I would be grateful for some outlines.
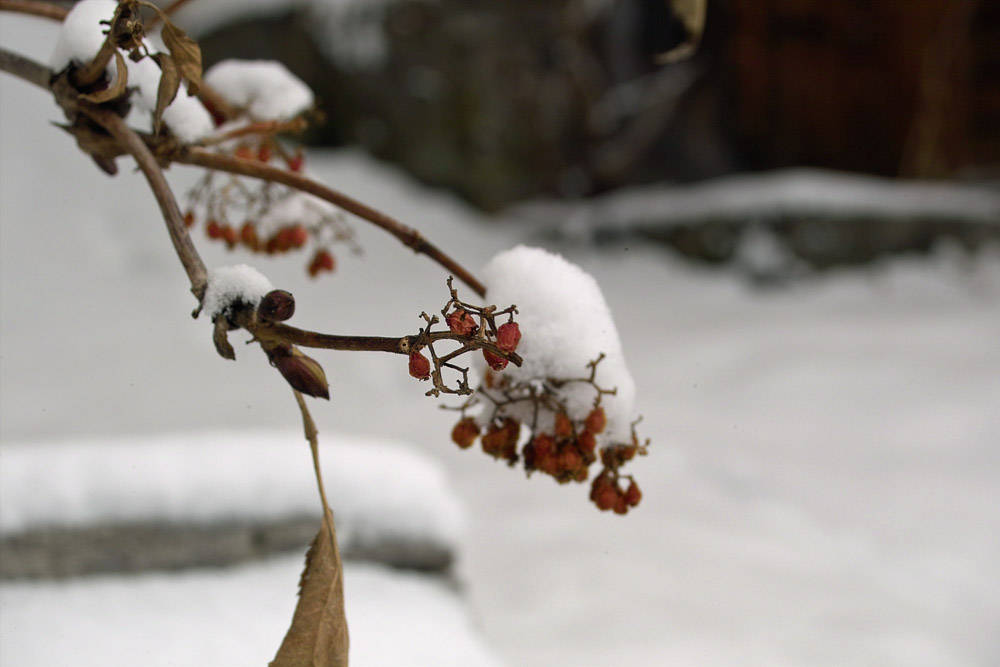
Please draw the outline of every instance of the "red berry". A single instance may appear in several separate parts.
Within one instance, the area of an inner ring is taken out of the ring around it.
[[[456,443],[460,448],[465,449],[470,447],[478,436],[480,432],[480,427],[472,417],[467,417],[462,419],[456,424],[451,433],[452,441]]]
[[[597,434],[602,432],[606,426],[607,420],[604,410],[600,407],[595,407],[588,415],[585,421],[585,429],[592,434]]]
[[[628,512],[629,506],[626,500],[624,495],[619,492],[615,499],[614,505],[612,509],[615,513],[623,515]]]
[[[315,255],[315,260],[322,270],[333,272],[335,265],[333,254],[326,250],[321,250]]]
[[[210,220],[206,226],[206,232],[209,238],[213,239],[217,239],[222,238],[222,228],[218,222],[214,220]]]
[[[254,154],[251,148],[245,145],[242,145],[237,148],[235,152],[235,156],[241,159],[254,159]]]
[[[265,163],[269,161],[272,155],[272,150],[269,144],[265,143],[259,147],[257,157],[258,161]]]
[[[184,226],[188,228],[192,227],[195,223],[195,217],[193,211],[190,210],[184,213],[183,220]]]
[[[258,239],[256,229],[253,223],[247,220],[242,226],[240,230],[240,238],[245,245],[253,249],[256,249],[258,245]]]
[[[630,506],[634,506],[638,505],[642,497],[642,493],[634,480],[632,480],[625,492],[624,496],[626,503]]]
[[[572,423],[565,413],[560,412],[556,414],[555,421],[555,435],[559,438],[570,438],[573,434],[573,428]]]
[[[605,472],[594,479],[590,495],[591,500],[603,511],[611,510],[615,507],[619,494],[617,486],[613,479]]]
[[[499,348],[506,352],[513,352],[516,348],[521,337],[521,334],[517,322],[509,322],[500,326],[497,331],[496,343]]]
[[[596,447],[596,441],[593,435],[588,431],[583,431],[578,436],[576,442],[581,451],[586,455],[593,455]]]
[[[304,157],[301,153],[297,153],[297,154],[288,159],[288,166],[290,170],[294,172],[298,172],[302,169],[304,161]]]
[[[423,354],[418,351],[413,351],[409,357],[409,374],[413,377],[421,381],[430,379],[431,375],[430,368],[430,362]]]
[[[502,371],[508,364],[508,360],[488,350],[484,349],[483,352],[485,360],[492,370]]]
[[[470,335],[476,332],[478,327],[473,316],[462,308],[458,308],[446,317],[446,322],[451,332],[462,335]]]
[[[231,225],[224,225],[221,229],[221,235],[229,248],[233,248],[237,242],[237,232]]]
[[[481,439],[481,445],[484,451],[495,458],[503,458],[513,462],[517,459],[516,447],[520,429],[520,423],[510,418],[505,418],[498,424],[492,424],[485,435]]]
[[[295,226],[288,228],[287,239],[290,247],[302,247],[308,240],[309,234],[305,227],[301,225],[295,225]]]

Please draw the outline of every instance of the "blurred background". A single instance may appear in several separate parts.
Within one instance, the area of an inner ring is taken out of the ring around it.
[[[476,636],[501,663],[516,665],[788,664],[983,665],[1000,662],[1000,202],[1000,4],[992,0],[708,0],[703,36],[692,57],[661,65],[657,56],[689,40],[690,31],[665,0],[192,0],[176,18],[202,45],[206,65],[228,57],[280,60],[317,92],[324,121],[307,135],[307,165],[319,179],[406,222],[476,270],[498,251],[524,241],[561,253],[596,276],[614,313],[638,389],[641,434],[652,439],[650,455],[632,466],[646,497],[628,518],[597,513],[584,490],[522,475],[447,442],[455,413],[438,410],[392,355],[324,354],[333,400],[313,410],[326,442],[371,438],[398,441],[444,471],[467,518],[439,572]],[[208,324],[188,318],[193,303],[144,183],[127,168],[110,180],[49,125],[60,113],[45,93],[0,74],[0,438],[0,467],[64,447],[102,452],[101,443],[134,443],[137,451],[187,443],[218,454],[221,489],[242,489],[247,470],[231,470],[226,442],[282,430],[290,455],[309,466],[294,404],[261,356],[238,348],[239,363],[222,362],[212,349]],[[215,592],[235,566],[273,553],[254,548],[223,557],[178,600],[119,573],[152,537],[105,543],[96,568],[52,584],[14,569],[15,514],[3,514],[2,649],[5,664],[44,664],[44,657],[75,656],[79,664],[107,664],[102,645],[165,646],[159,654],[122,653],[155,663],[265,662],[291,609],[297,556],[278,575],[253,573]],[[209,266],[250,262],[298,297],[297,326],[331,332],[403,335],[447,298],[441,270],[360,221],[352,221],[363,256],[341,253],[334,276],[309,281],[300,255],[268,261],[194,235]],[[385,605],[408,598],[358,577],[356,602],[360,664],[383,664],[364,648],[410,642],[400,629],[428,608],[425,598],[400,608],[399,624],[380,634]],[[50,22],[2,13],[2,45],[46,62],[57,29]],[[122,481],[98,464],[37,485],[1,505],[33,507],[69,487],[118,489]],[[63,654],[39,617],[79,628],[88,613],[113,619],[108,629],[86,625],[93,647],[67,632]],[[106,589],[73,587],[97,572],[123,586],[118,615],[93,603]],[[191,541],[185,569],[223,548],[189,532],[166,533],[155,510],[152,529]],[[218,613],[249,632],[201,636]],[[176,166],[168,174],[181,197],[199,174]],[[157,501],[183,524],[192,496]],[[29,537],[63,548],[43,520]],[[288,605],[267,618],[246,618],[276,600]],[[115,521],[98,508],[87,514],[102,531]],[[233,590],[267,591],[267,599],[234,600]],[[311,530],[308,520],[290,539],[295,551]],[[178,618],[196,619],[163,642]],[[158,609],[126,607],[146,595]],[[96,508],[83,492],[73,502]]]

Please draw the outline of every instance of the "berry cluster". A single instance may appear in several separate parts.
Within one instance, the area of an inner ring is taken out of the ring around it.
[[[468,395],[474,393],[468,382],[468,369],[452,363],[456,358],[471,351],[481,350],[488,365],[499,372],[513,360],[519,365],[519,358],[515,352],[521,337],[519,325],[512,319],[517,307],[513,306],[498,311],[496,306],[479,306],[460,301],[453,285],[453,278],[449,276],[448,283],[451,297],[441,312],[447,331],[434,331],[433,326],[441,322],[441,318],[420,313],[426,324],[416,336],[410,337],[409,374],[418,380],[433,380],[434,387],[426,393],[437,397],[441,393]],[[462,374],[456,388],[446,383],[442,374],[444,367]],[[458,344],[455,348],[444,354],[440,354],[435,346],[444,343]],[[508,321],[497,325],[497,318],[508,315]],[[430,353],[430,359],[425,355],[425,351]]]
[[[556,380],[517,382],[488,370],[479,391],[460,408],[462,416],[452,429],[451,438],[461,449],[469,449],[479,438],[484,452],[513,466],[520,461],[528,475],[537,472],[550,476],[560,484],[586,482],[590,475],[590,467],[600,459],[602,470],[593,480],[590,497],[599,509],[623,514],[639,503],[642,495],[633,477],[621,475],[619,469],[638,454],[646,454],[646,445],[640,445],[634,430],[629,444],[608,444],[598,447],[598,435],[607,441],[608,417],[601,403],[602,397],[617,392],[601,388],[595,381],[596,368],[602,357],[589,364],[590,377]],[[576,418],[572,417],[559,389],[575,383],[589,384],[596,395],[589,412],[577,412]],[[465,415],[466,409],[485,402],[492,404],[492,410],[481,414],[480,418]],[[522,415],[530,437],[518,452],[522,423],[510,413]]]
[[[185,226],[192,227],[201,219],[208,239],[222,242],[231,250],[239,247],[254,253],[276,255],[300,250],[311,245],[313,249],[306,271],[311,278],[334,271],[336,263],[329,246],[342,241],[357,251],[353,233],[342,211],[323,201],[284,186],[267,181],[256,182],[250,179],[208,171],[189,193],[189,208],[184,217]],[[266,163],[274,161],[293,171],[301,171],[305,163],[301,151],[290,153],[270,135],[262,138],[244,139],[234,147],[227,148],[235,158]]]

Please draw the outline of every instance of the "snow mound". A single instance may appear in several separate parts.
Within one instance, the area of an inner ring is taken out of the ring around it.
[[[299,516],[322,516],[307,444],[299,433],[202,433],[126,439],[2,445],[0,475],[0,534],[6,535],[46,526],[77,528],[95,524],[149,522],[214,524],[229,521],[272,521]],[[428,542],[455,547],[463,521],[461,509],[447,484],[443,471],[429,460],[403,446],[387,442],[333,437],[321,440],[321,459],[328,496],[344,541],[380,538]]]
[[[496,255],[484,268],[483,275],[489,300],[502,307],[512,304],[517,306],[516,320],[523,335],[516,352],[524,358],[522,367],[509,365],[501,375],[516,384],[589,378],[589,365],[603,355],[597,366],[594,381],[600,388],[617,391],[614,395],[603,395],[601,402],[608,420],[608,427],[598,438],[598,445],[631,442],[631,425],[634,420],[635,383],[626,365],[619,337],[611,312],[595,279],[579,267],[560,256],[538,248],[519,246]],[[594,386],[586,382],[571,382],[557,387],[558,396],[565,404],[570,420],[583,420],[593,407],[596,394]],[[502,414],[530,424],[535,417],[536,403],[529,401],[504,405]],[[538,430],[552,430],[541,415]]]
[[[309,109],[314,103],[314,94],[308,86],[279,62],[262,60],[247,60],[227,59],[218,63],[204,73],[204,82],[220,93],[225,100],[237,108],[244,109],[253,120],[287,120]]]
[[[209,272],[207,289],[202,303],[202,309],[214,320],[221,314],[229,314],[235,305],[247,305],[255,307],[266,294],[274,289],[270,281],[261,273],[249,265],[242,264],[234,266],[220,267]]]

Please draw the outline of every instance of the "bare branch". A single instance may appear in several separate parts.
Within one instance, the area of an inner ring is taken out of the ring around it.
[[[121,144],[123,148],[133,156],[146,178],[161,210],[176,253],[188,275],[191,286],[191,290],[200,303],[207,285],[207,272],[205,266],[186,229],[179,207],[155,157],[141,137],[127,125],[124,119],[112,112],[89,104],[81,103],[80,110],[99,124]]]
[[[0,0],[0,11],[10,11],[33,15],[58,21],[63,21],[68,13],[68,9],[64,7],[50,3],[32,0]]]
[[[5,71],[37,86],[49,89],[53,74],[50,69],[34,61],[19,54],[0,48],[0,70]]]
[[[417,253],[426,255],[452,273],[481,296],[485,296],[485,286],[459,263],[428,241],[418,232],[395,219],[348,196],[298,173],[264,164],[257,161],[246,160],[195,147],[188,147],[170,158],[176,162],[276,182],[318,197],[376,225],[394,236]]]

